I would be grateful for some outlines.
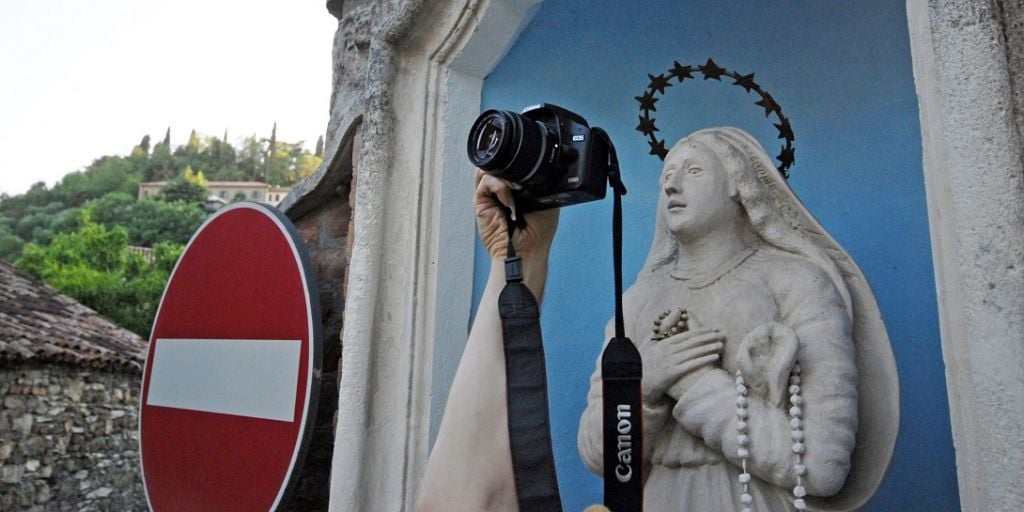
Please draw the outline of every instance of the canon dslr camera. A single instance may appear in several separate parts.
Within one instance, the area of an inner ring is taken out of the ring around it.
[[[574,113],[553,105],[541,104],[524,109],[520,114],[509,111],[489,110],[480,115],[471,128],[467,146],[469,159],[477,167],[492,175],[520,185],[521,189],[514,192],[517,210],[532,211],[561,207],[604,198],[608,184],[611,165],[609,157],[609,140],[602,130],[589,128],[586,120]]]

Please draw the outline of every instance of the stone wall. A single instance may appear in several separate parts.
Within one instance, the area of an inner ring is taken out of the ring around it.
[[[317,415],[311,440],[296,488],[280,509],[287,511],[325,510],[327,506],[337,407],[341,350],[341,334],[345,304],[344,284],[348,261],[348,234],[352,212],[349,201],[349,181],[343,180],[329,191],[322,194],[315,207],[293,221],[301,237],[308,246],[318,285],[324,348],[323,354],[321,386],[317,404]]]
[[[101,371],[52,364],[27,363],[0,367],[0,506],[0,510],[93,511],[120,511],[147,510],[139,469],[138,451],[138,397],[140,383],[138,374]]]

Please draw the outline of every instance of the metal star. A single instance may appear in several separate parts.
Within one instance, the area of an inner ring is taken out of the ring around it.
[[[660,94],[664,94],[666,87],[671,87],[672,84],[670,83],[668,78],[663,74],[656,76],[649,74],[649,78],[651,81],[649,87],[650,90],[659,92]]]
[[[787,147],[783,146],[780,153],[776,158],[780,163],[780,171],[785,175],[785,169],[788,169],[795,161],[795,149],[791,147]]]
[[[672,69],[668,73],[671,78],[673,76],[677,78],[679,83],[682,83],[684,79],[688,78],[693,79],[694,77],[692,76],[693,68],[692,66],[684,66],[680,65],[677,61],[674,61]]]
[[[764,93],[761,100],[755,103],[765,109],[765,117],[767,117],[773,112],[778,112],[780,108],[779,106],[771,96],[770,94]]]
[[[659,140],[652,140],[648,141],[651,148],[649,154],[658,156],[660,159],[664,160],[665,156],[667,155],[668,151],[665,146],[665,142],[664,138]]]
[[[645,135],[652,136],[654,131],[659,131],[655,125],[654,120],[646,116],[639,116],[640,123],[636,128],[636,130],[640,131]]]
[[[785,139],[791,141],[795,139],[794,135],[791,128],[789,121],[783,117],[782,122],[777,124],[773,123],[779,132],[778,139]]]
[[[757,87],[757,85],[754,81],[754,73],[749,74],[740,76],[734,79],[733,85],[739,85],[745,89],[749,93],[753,87]]]
[[[726,69],[719,67],[710,57],[705,64],[698,67],[703,74],[705,80],[710,79],[720,80],[721,75],[725,73]]]
[[[795,150],[792,145],[795,138],[789,121],[783,113],[780,105],[756,83],[754,73],[743,74],[720,67],[709,57],[704,65],[682,65],[677,61],[673,61],[673,67],[659,75],[648,74],[649,84],[641,96],[634,97],[640,104],[639,122],[636,129],[644,135],[650,147],[650,154],[657,156],[664,161],[668,153],[664,139],[655,138],[656,132],[660,131],[655,124],[656,120],[652,117],[651,112],[655,112],[658,99],[665,94],[667,88],[674,85],[671,81],[674,76],[680,84],[686,79],[694,79],[693,73],[700,71],[705,80],[712,79],[721,81],[723,75],[732,79],[732,84],[742,87],[747,93],[754,92],[760,97],[756,104],[764,109],[766,118],[775,112],[779,123],[772,123],[778,133],[778,138],[785,141],[776,159],[781,163],[777,168],[783,177],[789,179],[788,169],[795,163]]]
[[[645,91],[644,96],[639,96],[634,98],[640,103],[641,110],[652,111],[656,111],[655,104],[659,99],[653,96],[653,91],[649,89]]]

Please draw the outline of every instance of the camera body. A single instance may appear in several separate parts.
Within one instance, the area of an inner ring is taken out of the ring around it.
[[[470,131],[467,146],[469,158],[473,164],[488,173],[521,186],[513,194],[519,211],[534,211],[561,207],[605,198],[611,167],[609,156],[609,142],[606,137],[597,136],[581,116],[555,105],[541,104],[525,108],[519,115],[511,111],[488,110],[478,117]]]

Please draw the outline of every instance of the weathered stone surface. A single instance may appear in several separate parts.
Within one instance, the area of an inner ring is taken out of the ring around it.
[[[21,479],[23,472],[22,468],[20,466],[10,465],[4,465],[0,471],[0,482],[11,484],[18,483]]]
[[[138,463],[137,440],[137,401],[134,390],[139,387],[139,376],[133,372],[88,371],[65,365],[57,365],[40,362],[20,362],[17,367],[0,366],[0,428],[0,452],[0,510],[46,511],[119,510],[130,511],[146,509]]]
[[[961,2],[950,0],[916,0],[907,2],[915,80],[921,118],[924,168],[946,377],[962,510],[1019,510],[1024,508],[1024,494],[1019,483],[1020,463],[1024,451],[1024,331],[1024,101],[1024,3],[1020,0]]]

